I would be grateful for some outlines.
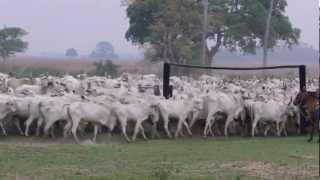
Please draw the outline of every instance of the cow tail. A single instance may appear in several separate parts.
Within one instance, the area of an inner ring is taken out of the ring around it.
[[[72,116],[70,110],[70,106],[67,106],[67,110],[66,108],[67,112],[68,119],[70,120],[71,123],[72,121]]]

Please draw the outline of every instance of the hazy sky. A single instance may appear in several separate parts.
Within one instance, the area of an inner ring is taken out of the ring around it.
[[[76,48],[80,54],[89,54],[97,42],[103,40],[109,41],[114,45],[117,52],[126,53],[132,53],[136,54],[139,49],[125,40],[124,35],[128,26],[128,20],[125,13],[125,7],[121,7],[121,0],[0,0],[0,26],[18,26],[27,30],[29,34],[26,38],[30,44],[29,49],[26,53],[36,55],[42,52],[64,52],[67,48],[72,47]],[[305,42],[317,48],[318,44],[318,4],[317,0],[287,0],[288,4],[287,12],[294,25],[302,30],[302,34],[301,41]]]

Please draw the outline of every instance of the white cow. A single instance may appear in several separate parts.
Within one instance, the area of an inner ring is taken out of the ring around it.
[[[166,133],[169,138],[173,138],[170,132],[168,127],[170,119],[175,118],[179,119],[178,120],[177,128],[175,133],[175,137],[176,139],[179,135],[183,135],[182,130],[183,125],[186,129],[189,135],[192,135],[191,131],[188,124],[186,120],[194,111],[199,110],[200,110],[200,106],[199,101],[198,101],[191,99],[179,99],[174,101],[172,100],[160,100],[160,102],[158,105],[160,115],[162,118],[164,122],[164,128]]]
[[[202,108],[207,110],[206,122],[203,134],[205,138],[210,132],[213,136],[212,128],[217,118],[217,113],[225,113],[227,116],[224,131],[225,136],[228,136],[228,128],[231,122],[232,122],[237,118],[245,119],[244,118],[244,106],[243,101],[240,95],[236,95],[228,93],[219,92],[215,92],[215,93],[203,97],[203,106],[207,106]],[[191,124],[192,126],[194,123],[196,117],[197,119],[197,116],[195,116],[192,121]]]
[[[147,138],[144,132],[144,127],[143,129],[142,123],[150,118],[152,118],[153,128],[157,123],[159,118],[158,111],[156,111],[156,106],[148,103],[139,103],[135,102],[137,103],[127,104],[115,103],[113,106],[113,111],[114,111],[119,122],[122,130],[122,132],[125,137],[127,141],[130,141],[127,135],[126,130],[127,122],[129,121],[133,121],[135,122],[135,126],[134,131],[132,138],[133,142],[135,140],[138,133],[141,132],[142,135],[145,140],[147,140]]]
[[[260,121],[265,122],[270,121],[275,123],[276,124],[276,128],[277,136],[281,135],[282,130],[284,130],[285,134],[287,134],[285,128],[286,123],[289,116],[293,116],[294,111],[293,110],[289,105],[281,102],[273,101],[275,100],[271,100],[266,102],[257,101],[252,103],[250,109],[250,113],[253,118],[251,134],[253,138],[255,133],[255,129],[257,125]],[[264,134],[266,135],[268,130],[267,128]]]
[[[2,132],[6,137],[7,135],[6,130],[5,130],[3,121],[10,115],[16,111],[15,104],[10,100],[0,100],[0,127],[2,131]]]
[[[110,130],[108,131],[113,131],[114,128],[116,124],[116,120],[111,110],[111,108],[103,105],[91,102],[85,101],[81,101],[83,102],[75,102],[70,105],[67,108],[67,114],[68,112],[69,119],[72,123],[72,126],[71,131],[76,142],[79,143],[79,140],[77,136],[77,130],[80,122],[84,121],[85,122],[90,122],[94,124],[95,125],[94,129],[94,133],[93,142],[94,140],[95,142],[98,131],[98,125],[102,125],[108,128]]]

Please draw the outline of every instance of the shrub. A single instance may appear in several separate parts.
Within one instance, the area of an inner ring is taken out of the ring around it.
[[[104,74],[106,73],[112,77],[116,77],[118,74],[118,66],[114,64],[113,63],[111,60],[101,60],[97,62],[94,62],[95,70],[94,75],[102,76],[106,75]]]

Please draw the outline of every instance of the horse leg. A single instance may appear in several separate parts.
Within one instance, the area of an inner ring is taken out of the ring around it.
[[[320,143],[320,121],[319,119],[317,124],[318,128],[318,137],[319,135],[318,143]],[[317,118],[319,118],[318,116]]]
[[[310,139],[309,137],[308,142],[311,142],[313,139],[314,130],[315,128],[314,121],[312,121],[312,129],[310,135]]]

